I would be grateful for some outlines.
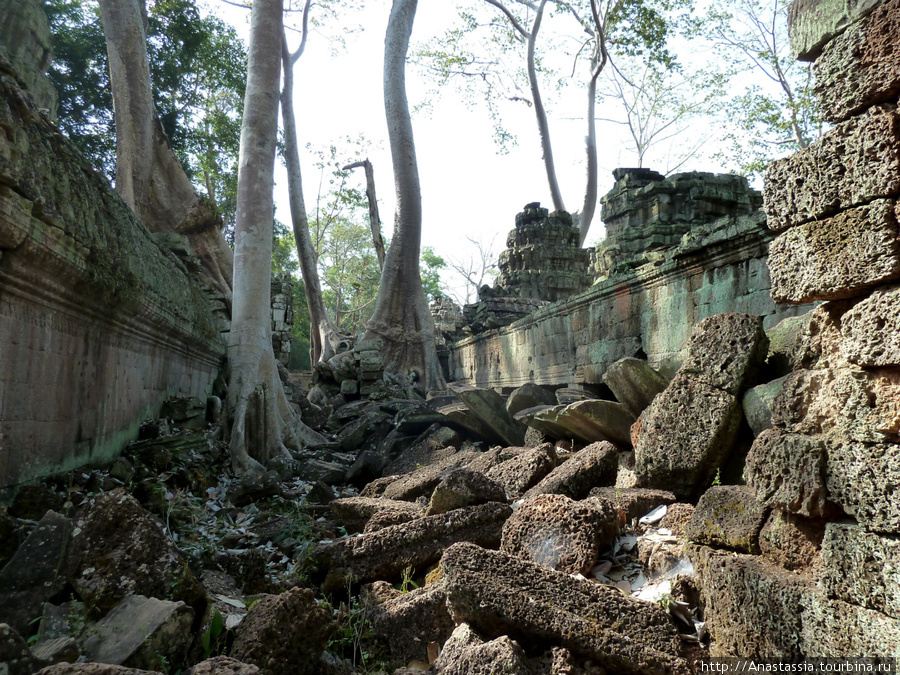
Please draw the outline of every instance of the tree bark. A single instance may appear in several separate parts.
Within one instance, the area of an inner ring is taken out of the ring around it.
[[[384,81],[385,107],[396,192],[397,208],[392,242],[386,257],[374,313],[367,326],[366,337],[382,337],[384,345],[382,351],[386,371],[405,377],[421,392],[444,387],[444,381],[436,354],[434,322],[428,307],[419,273],[422,219],[421,193],[413,135],[405,84],[405,63],[418,0],[394,0],[385,38]]]
[[[297,51],[291,55],[287,43],[286,36],[282,33],[282,58],[284,70],[281,103],[285,143],[285,159],[288,176],[289,203],[292,223],[310,319],[310,363],[313,365],[320,361],[326,361],[333,356],[341,337],[337,327],[330,317],[324,303],[316,262],[317,256],[310,236],[308,219],[302,189],[302,179],[299,155],[299,144],[293,107],[293,67],[303,52],[306,42],[309,1],[304,10],[303,39]]]
[[[282,0],[255,0],[251,14],[248,71],[241,135],[235,232],[234,276],[235,288],[232,326],[229,342],[231,373],[228,394],[231,457],[236,472],[257,471],[275,457],[291,458],[286,446],[299,447],[302,442],[325,440],[300,422],[299,416],[288,404],[278,374],[271,341],[270,293],[272,246],[274,169],[282,46]]]
[[[232,254],[221,232],[222,222],[211,203],[198,195],[175,155],[163,130],[153,102],[145,29],[146,12],[141,0],[99,0],[109,60],[117,143],[116,190],[141,221],[152,231],[187,235],[209,282],[225,296],[228,305],[232,302]]]
[[[381,223],[378,208],[375,189],[374,172],[372,164],[368,158],[362,161],[352,163],[342,168],[342,170],[348,170],[361,167],[364,169],[366,180],[366,190],[369,214],[370,226],[374,246],[380,269],[384,269],[385,252],[384,245],[381,233]]]

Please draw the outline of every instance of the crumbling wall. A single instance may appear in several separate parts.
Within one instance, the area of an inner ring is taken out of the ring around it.
[[[224,358],[224,345],[208,299],[184,263],[140,224],[99,173],[94,170],[37,107],[11,63],[0,59],[0,346],[0,489],[89,463],[109,459],[136,435],[141,420],[158,412],[161,402],[168,396],[206,396]]]

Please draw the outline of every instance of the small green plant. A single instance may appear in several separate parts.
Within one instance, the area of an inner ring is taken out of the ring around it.
[[[402,574],[402,578],[399,589],[404,594],[414,589],[418,588],[418,584],[413,579],[414,570],[411,565],[404,568]]]
[[[721,481],[721,470],[722,469],[718,468],[712,483],[713,486],[719,486],[722,484]]]
[[[201,644],[204,651],[204,660],[208,659],[214,652],[219,653],[221,649],[227,631],[224,618],[218,609],[215,612],[209,625],[203,633],[201,639]]]

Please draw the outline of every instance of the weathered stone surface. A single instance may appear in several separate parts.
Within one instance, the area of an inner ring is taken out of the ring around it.
[[[625,405],[617,402],[598,399],[592,399],[569,404],[557,418],[558,422],[570,429],[587,442],[610,441],[624,447],[630,446],[630,427],[635,422],[636,418]]]
[[[525,498],[541,494],[561,494],[576,500],[586,496],[595,487],[614,485],[618,467],[618,449],[607,440],[589,445],[570,456],[555,468],[538,483],[524,494]]]
[[[421,496],[429,497],[434,488],[442,478],[454,470],[466,465],[481,454],[476,450],[463,450],[449,455],[444,458],[398,478],[385,487],[383,494],[384,498],[407,501],[413,501]]]
[[[829,438],[827,448],[827,465],[826,482],[829,498],[840,504],[846,513],[854,517],[861,525],[872,531],[900,534],[900,502],[897,498],[896,488],[900,483],[900,444],[867,444]]]
[[[32,654],[39,662],[52,664],[63,662],[74,663],[81,655],[81,651],[76,641],[73,637],[66,636],[49,639],[44,639],[40,640],[31,647]]]
[[[329,638],[336,627],[330,611],[318,605],[312,591],[307,589],[294,588],[276,596],[268,596],[252,607],[236,629],[236,638],[231,650],[231,656],[240,661],[258,666],[264,675],[314,675],[318,673],[319,658],[327,646]]]
[[[440,668],[437,672],[448,675],[502,675],[510,673],[526,673],[532,671],[525,653],[520,644],[506,636],[501,636],[487,642],[470,645],[442,659]]]
[[[150,671],[108,664],[96,663],[60,663],[42,669],[38,672],[42,675],[161,675],[160,671]]]
[[[821,583],[827,596],[880,612],[900,620],[900,537],[873,534],[856,524],[830,523],[826,526],[822,549],[822,564]]]
[[[866,205],[844,211],[833,217],[812,221],[785,231],[771,243],[768,263],[772,282],[771,293],[775,302],[800,304],[816,300],[832,300],[860,296],[867,288],[899,278],[900,274],[900,242],[897,222],[900,205],[896,200],[880,199]]]
[[[556,397],[552,392],[542,387],[532,383],[527,383],[512,391],[509,396],[506,403],[507,412],[514,417],[517,413],[523,410],[541,405],[556,405]]]
[[[515,510],[503,527],[501,546],[502,551],[533,562],[548,568],[570,573],[587,574],[596,562],[599,551],[613,541],[618,532],[618,521],[616,510],[593,505],[590,501],[577,502],[563,495],[543,494],[525,500]]]
[[[93,627],[91,634],[84,642],[84,650],[87,660],[149,670],[163,670],[170,666],[177,668],[185,665],[184,661],[191,638],[190,629],[194,616],[193,610],[183,602],[173,602],[137,595],[129,595]]]
[[[800,637],[805,653],[812,657],[845,658],[849,655],[864,655],[869,658],[887,657],[896,659],[900,653],[900,622],[878,612],[836,600],[827,599],[822,593],[806,593],[802,600],[802,630]]]
[[[676,501],[676,496],[671,492],[659,489],[606,487],[600,487],[590,490],[590,499],[603,502],[622,514],[626,523],[643,516],[658,506],[671,504]]]
[[[402,474],[414,471],[419,467],[426,466],[455,453],[462,443],[459,433],[449,427],[438,424],[434,424],[425,431],[420,434],[412,444],[384,468],[384,474]]]
[[[772,409],[776,396],[781,392],[786,376],[767,383],[759,385],[748,390],[742,398],[742,407],[746,421],[756,437],[764,431],[772,427]]]
[[[388,527],[373,533],[320,545],[315,554],[319,568],[328,572],[323,586],[326,592],[344,589],[348,579],[358,582],[381,580],[398,581],[404,569],[410,567],[417,570],[437,561],[445,549],[456,541],[470,541],[480,545],[496,547],[500,542],[503,524],[512,512],[508,505],[496,503],[489,503],[425,517],[404,524]]]
[[[351,497],[333,500],[329,505],[332,513],[338,522],[344,526],[349,534],[363,531],[369,519],[379,512],[391,512],[407,514],[411,517],[418,517],[423,515],[423,508],[417,504],[407,501],[368,497]]]
[[[56,121],[57,93],[47,74],[52,60],[52,38],[48,18],[41,5],[37,0],[3,0],[0,4],[0,12],[4,17],[3,25],[0,29],[0,53],[12,66],[18,78],[24,83],[37,106],[45,111],[46,116],[52,120]]]
[[[670,529],[674,535],[681,537],[685,537],[686,528],[692,517],[695,509],[693,505],[685,503],[672,503],[667,505],[667,511],[665,516],[659,522],[659,527]]]
[[[367,533],[376,532],[384,528],[409,522],[423,515],[421,512],[415,515],[407,511],[389,510],[377,511],[366,523],[362,533]]]
[[[0,664],[3,668],[3,672],[8,675],[30,675],[40,668],[40,663],[33,656],[24,638],[12,627],[6,623],[0,623]]]
[[[461,468],[454,471],[445,476],[433,491],[427,511],[428,515],[443,513],[458,508],[491,502],[506,502],[505,489],[498,483],[479,472]]]
[[[708,317],[697,324],[690,338],[685,359],[678,374],[700,376],[709,384],[737,397],[752,380],[765,360],[768,349],[768,341],[764,331],[761,317],[745,314],[725,313]]]
[[[824,119],[833,123],[840,122],[874,104],[884,102],[896,102],[900,96],[900,55],[897,50],[896,37],[900,32],[900,4],[894,0],[888,0],[827,44],[814,65],[814,90],[818,98]]]
[[[820,439],[797,434],[789,434],[777,429],[765,430],[754,442],[745,462],[744,478],[755,491],[756,497],[762,505],[772,508],[776,507],[808,517],[825,517],[833,510],[829,505],[825,474],[827,465],[825,444]]]
[[[806,331],[811,318],[811,311],[799,316],[786,318],[766,331],[769,342],[769,347],[766,365],[771,377],[778,378],[788,375],[796,367],[800,367],[800,357],[799,353],[802,337]]]
[[[378,442],[384,438],[392,427],[391,416],[376,409],[367,411],[357,419],[348,423],[337,433],[337,440],[342,450],[348,452],[359,449],[364,440],[376,437]]]
[[[876,106],[859,116],[837,125],[808,147],[786,158],[773,161],[766,170],[764,195],[769,227],[777,231],[818,219],[823,219],[841,211],[862,205],[876,199],[889,197],[900,193],[900,144],[895,143],[900,131],[900,117],[893,106]]]
[[[118,489],[94,498],[85,517],[76,521],[68,563],[68,575],[70,581],[83,600],[101,609],[111,609],[128,594],[138,592],[150,597],[181,600],[194,607],[200,607],[205,600],[202,587],[179,553],[157,524],[135,499],[122,490]]]
[[[3,609],[1,618],[19,633],[26,635],[30,633],[31,622],[40,616],[43,603],[49,600],[66,586],[65,565],[72,532],[71,520],[49,510],[41,520],[36,529],[31,533],[6,565],[0,571],[0,605]]]
[[[891,366],[900,366],[900,285],[877,289],[867,298],[853,307],[841,317],[840,329],[844,340],[841,346],[849,362],[864,367]]]
[[[825,531],[824,521],[805,518],[776,508],[772,512],[759,534],[760,552],[766,558],[790,571],[808,570],[820,561],[819,553]]]
[[[669,618],[658,606],[634,600],[615,589],[542,567],[499,551],[490,551],[465,543],[455,545],[446,551],[441,561],[451,615],[457,623],[467,622],[486,638],[503,635],[521,636],[532,647],[542,643],[566,646],[574,652],[591,657],[608,670],[625,673],[644,672],[688,672],[686,664],[678,659],[675,632]]]
[[[438,407],[438,412],[445,416],[448,421],[461,428],[478,438],[486,440],[493,444],[505,444],[506,442],[500,434],[491,425],[487,423],[464,403],[460,400],[455,403],[444,404]]]
[[[63,511],[65,499],[61,495],[42,484],[23,485],[16,494],[8,509],[9,515],[17,518],[40,521],[50,509],[58,513]]]
[[[520,422],[516,421],[506,409],[506,402],[497,392],[491,389],[480,389],[471,387],[453,386],[452,390],[469,408],[474,413],[493,429],[509,445],[518,446],[523,444],[525,428]]]
[[[667,379],[651,367],[643,360],[631,357],[627,357],[619,360],[609,366],[603,376],[603,383],[607,385],[613,393],[618,401],[627,407],[635,417],[641,414],[646,407],[650,404],[655,396],[665,390],[668,383]]]
[[[261,672],[258,666],[241,662],[236,659],[226,656],[217,656],[205,660],[193,666],[188,673],[191,675],[257,675]]]
[[[698,377],[679,374],[642,414],[642,428],[635,454],[635,472],[641,486],[669,489],[679,498],[690,497],[702,493],[712,482],[717,470],[728,456],[736,437],[741,417],[740,405],[735,396],[715,387]]]
[[[748,486],[713,486],[701,497],[686,528],[687,539],[700,544],[747,553],[759,553],[759,532],[769,516],[769,509],[762,506],[757,502],[754,489]]]
[[[798,659],[804,656],[804,646],[800,636],[803,625],[801,610],[804,596],[815,589],[814,582],[803,576],[788,572],[757,556],[719,552],[708,547],[688,547],[688,555],[696,570],[708,629],[713,639],[710,650],[711,656],[738,656],[751,658]]]
[[[797,0],[789,5],[788,21],[791,49],[796,59],[810,61],[818,57],[825,45],[843,32],[849,25],[863,17],[880,4],[881,0]]]
[[[427,648],[430,642],[445,643],[455,627],[446,606],[446,596],[442,584],[438,583],[415,589],[405,593],[397,592],[390,597],[369,605],[369,619],[373,632],[386,643],[390,657],[390,663],[396,667],[403,666],[414,660],[428,662]]]
[[[519,497],[550,473],[556,465],[557,459],[554,447],[548,443],[536,448],[529,448],[487,470],[486,475],[501,485],[510,499],[515,499]]]

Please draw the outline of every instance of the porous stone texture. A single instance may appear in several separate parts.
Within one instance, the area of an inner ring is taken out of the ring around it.
[[[260,671],[259,667],[252,664],[247,664],[227,656],[217,656],[205,660],[193,666],[189,671],[190,675],[258,675]]]
[[[368,497],[348,497],[334,500],[328,504],[332,513],[337,521],[346,528],[348,533],[354,533],[363,531],[370,518],[379,513],[389,512],[408,515],[412,518],[423,515],[423,510],[420,505],[407,501]]]
[[[846,0],[797,0],[789,5],[788,22],[791,50],[798,60],[811,61],[818,57],[824,47],[828,42],[841,35],[847,27],[870,12],[880,4],[883,0],[858,0],[850,2]]]
[[[434,488],[445,476],[454,470],[464,466],[481,454],[476,450],[463,450],[449,455],[439,460],[405,475],[397,477],[384,488],[383,498],[404,501],[414,501],[421,496],[429,497]]]
[[[93,627],[89,636],[84,642],[84,652],[88,660],[150,670],[163,670],[170,666],[176,668],[183,667],[189,644],[192,637],[190,631],[194,616],[193,610],[182,602],[173,602],[137,595],[129,595]]]
[[[827,596],[880,612],[900,620],[900,538],[872,533],[856,524],[830,523],[826,526],[822,549],[822,562],[821,583]]]
[[[878,532],[900,534],[900,502],[897,498],[896,489],[900,482],[900,444],[867,444],[831,438],[828,443],[826,483],[829,498],[840,504],[848,515],[852,516],[867,529]]]
[[[503,675],[509,673],[528,673],[531,669],[527,657],[520,644],[506,636],[501,636],[493,640],[480,644],[471,645],[462,650],[451,658],[444,659],[442,666],[438,672],[448,675]]]
[[[754,489],[748,486],[714,486],[708,489],[698,502],[686,529],[686,538],[700,544],[747,553],[759,554],[759,532],[769,516],[769,509],[763,507],[757,502]]]
[[[389,509],[376,512],[367,522],[363,529],[363,533],[367,533],[376,532],[390,526],[406,523],[424,515],[423,511],[415,515],[409,512]]]
[[[766,362],[766,370],[770,373],[770,377],[780,378],[786,376],[796,367],[800,365],[800,348],[802,341],[802,337],[807,330],[811,319],[811,311],[799,316],[785,318],[767,330],[766,334],[769,340],[769,349]]]
[[[590,500],[603,502],[622,514],[626,523],[643,516],[658,506],[671,504],[675,502],[677,498],[673,493],[665,490],[641,488],[600,487],[590,490]]]
[[[590,399],[569,404],[556,416],[556,422],[571,432],[571,437],[580,438],[585,442],[610,441],[626,448],[630,446],[630,429],[636,418],[625,405],[617,402],[598,399]]]
[[[554,447],[549,443],[532,449],[527,449],[487,470],[486,475],[501,485],[509,498],[516,499],[549,474],[556,467],[557,459]]]
[[[39,663],[33,656],[25,639],[12,627],[6,623],[0,623],[0,664],[7,675],[30,675],[40,667]]]
[[[842,121],[876,103],[896,101],[900,95],[900,54],[897,50],[896,38],[900,31],[900,2],[890,0],[877,7],[863,19],[849,26],[847,30],[826,45],[814,65],[814,87],[824,118],[833,123]]]
[[[499,551],[489,551],[470,544],[460,543],[447,550],[441,561],[450,612],[456,623],[467,622],[486,639],[506,635],[525,641],[532,647],[547,643],[564,646],[576,653],[592,658],[608,670],[625,673],[666,671],[675,673],[688,672],[687,664],[679,659],[676,634],[669,618],[660,607],[627,597],[618,590],[540,566]]]
[[[789,572],[757,556],[719,552],[707,547],[688,546],[688,555],[697,573],[707,626],[713,639],[710,648],[711,656],[734,656],[788,660],[802,658],[805,653],[801,637],[803,622],[801,617],[803,596],[816,588],[814,582],[803,576]]]
[[[328,572],[323,587],[327,593],[345,588],[347,581],[362,582],[377,580],[399,581],[405,568],[419,570],[437,561],[445,549],[456,541],[467,541],[490,547],[499,546],[503,524],[512,512],[508,505],[496,503],[489,503],[425,517],[407,523],[384,528],[376,532],[320,545],[315,553],[317,567]]]
[[[236,635],[230,656],[240,661],[258,666],[263,675],[314,675],[319,672],[319,659],[336,627],[329,610],[317,604],[313,592],[308,589],[294,588],[276,596],[268,596],[252,607],[236,629]]]
[[[799,304],[816,300],[832,300],[857,296],[873,286],[893,280],[900,276],[900,244],[897,221],[900,205],[896,200],[878,199],[867,205],[847,210],[832,217],[806,223],[783,232],[771,245],[768,263],[772,281],[771,293],[775,302]]]
[[[37,672],[43,675],[160,675],[160,671],[151,671],[115,665],[98,663],[60,663],[44,668]]]
[[[668,383],[667,379],[647,364],[645,360],[629,357],[618,360],[609,366],[603,376],[603,383],[607,385],[618,401],[627,407],[635,417],[641,414],[645,408],[649,406],[655,396],[665,390]]]
[[[545,493],[564,495],[573,499],[580,499],[586,496],[594,487],[614,485],[618,468],[618,449],[612,443],[602,441],[586,446],[563,461],[538,483],[524,494],[525,498]]]
[[[761,317],[746,314],[724,313],[704,319],[698,323],[691,335],[684,360],[678,375],[700,376],[708,384],[735,396],[739,395],[752,380],[765,360],[768,349],[768,341],[764,331]]]
[[[178,551],[147,512],[122,488],[95,497],[90,504],[85,516],[76,520],[67,565],[69,581],[84,601],[102,610],[113,609],[127,594],[138,593],[154,598],[180,600],[199,610],[205,604],[205,595],[202,587]]]
[[[72,531],[71,520],[49,510],[0,572],[0,605],[2,609],[2,620],[20,634],[28,635],[33,621],[42,615],[42,605],[66,587],[65,567]]]
[[[895,140],[900,134],[900,119],[894,106],[882,105],[871,108],[863,114],[837,125],[808,147],[786,158],[773,161],[766,170],[764,194],[769,227],[777,231],[818,219],[829,217],[840,211],[863,205],[876,199],[890,197],[900,193],[900,145]]]
[[[779,509],[774,509],[759,534],[759,542],[761,554],[771,561],[791,571],[809,570],[820,562],[819,554],[825,530],[825,521],[810,519]]]
[[[900,622],[875,611],[840,601],[828,599],[821,593],[806,593],[802,599],[802,630],[800,638],[807,656],[818,657],[845,658],[849,655],[864,655],[869,658],[898,658],[900,654]]]
[[[703,492],[712,482],[718,468],[727,457],[735,440],[741,418],[740,404],[736,397],[716,387],[700,377],[678,374],[664,392],[658,396],[642,415],[642,427],[635,453],[635,472],[640,486],[670,489],[678,498],[688,498]],[[684,414],[688,411],[703,411],[698,415]]]
[[[777,429],[765,430],[754,442],[745,462],[744,478],[753,489],[759,502],[766,507],[778,507],[793,513],[809,517],[825,517],[831,512],[826,484],[827,455],[825,443],[818,438],[796,434],[789,434]]]
[[[444,644],[455,627],[446,606],[446,596],[442,583],[436,583],[404,593],[397,592],[379,602],[372,602],[368,605],[370,626],[375,634],[386,643],[390,657],[390,663],[397,667],[404,666],[414,660],[428,662],[428,644],[432,642]]]
[[[544,494],[524,500],[514,511],[503,527],[501,545],[501,550],[551,569],[572,573],[587,574],[596,562],[599,551],[612,542],[618,532],[617,511],[602,504],[595,505],[589,501],[579,502],[562,495]]]
[[[776,397],[781,391],[787,375],[764,384],[749,389],[743,397],[741,403],[745,419],[756,437],[764,431],[772,427],[772,408]]]
[[[900,286],[889,286],[876,289],[873,293],[842,315],[840,329],[844,339],[841,346],[848,361],[862,367],[893,366],[900,366]]]
[[[684,537],[687,526],[693,515],[695,506],[685,503],[672,503],[667,505],[667,511],[665,516],[659,522],[659,527],[662,528],[670,529],[675,536]]]
[[[427,511],[427,515],[442,513],[458,508],[491,502],[506,502],[506,492],[500,484],[479,472],[461,468],[450,473],[441,480],[432,493]]]
[[[495,390],[458,386],[453,386],[452,391],[469,407],[470,411],[480,418],[499,435],[507,445],[518,446],[523,445],[524,439],[525,427],[508,413],[506,409],[506,402]]]

